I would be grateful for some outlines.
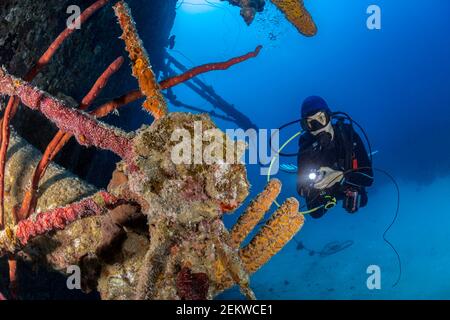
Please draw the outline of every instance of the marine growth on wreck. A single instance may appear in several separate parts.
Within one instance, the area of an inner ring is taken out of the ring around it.
[[[310,13],[305,7],[304,0],[267,0],[273,3],[285,16],[288,21],[293,24],[300,33],[306,36],[314,36],[317,32],[317,27]],[[221,0],[222,1],[226,1],[235,6],[239,6],[241,9],[241,15],[247,24],[250,25],[253,21],[257,13],[263,12],[266,5],[266,0]]]
[[[256,299],[251,284],[252,275],[286,245],[304,224],[304,217],[299,214],[299,202],[293,198],[287,199],[248,242],[243,242],[263,219],[280,192],[282,183],[274,178],[257,197],[253,199],[230,231],[223,224],[223,215],[234,213],[248,197],[251,184],[244,164],[220,162],[209,164],[173,163],[172,156],[175,142],[170,138],[175,130],[193,132],[199,123],[203,134],[212,130],[223,137],[225,154],[232,154],[238,160],[246,147],[219,130],[208,114],[174,112],[169,108],[162,92],[206,72],[227,69],[238,63],[257,58],[262,48],[224,62],[205,64],[161,81],[157,80],[145,44],[140,38],[131,10],[125,1],[97,0],[90,3],[77,20],[60,33],[25,75],[14,75],[4,66],[0,71],[0,93],[5,99],[1,125],[0,172],[0,254],[8,258],[9,274],[9,292],[4,292],[0,298],[18,299],[24,294],[16,268],[18,260],[36,264],[64,273],[72,266],[80,266],[83,292],[97,291],[105,300],[152,299],[212,299],[225,290],[236,285],[247,299]],[[121,30],[120,38],[127,55],[116,57],[97,79],[79,103],[44,91],[34,84],[34,80],[48,68],[57,52],[78,32],[75,23],[94,23],[98,16],[114,14]],[[52,161],[73,137],[79,145],[111,151],[120,158],[106,190],[96,188]],[[44,117],[59,129],[42,153],[21,138],[11,123],[25,109],[30,109]],[[129,133],[104,122],[100,119],[139,99],[143,100],[142,106],[155,120]],[[315,35],[316,28],[302,1],[276,1],[272,1],[304,35]],[[138,87],[98,106],[93,107],[102,91],[114,82],[114,75],[128,62]],[[263,11],[264,1],[229,1],[242,7],[242,14],[249,24],[257,11]],[[202,140],[200,145],[203,150],[211,147],[212,141]]]

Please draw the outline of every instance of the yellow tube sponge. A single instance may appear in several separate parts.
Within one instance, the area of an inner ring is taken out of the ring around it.
[[[233,248],[237,249],[248,235],[256,226],[263,217],[281,191],[281,182],[277,179],[272,179],[261,193],[254,199],[252,201],[247,209],[240,217],[237,222],[233,227],[230,233],[230,238],[229,245]]]
[[[260,267],[266,263],[288,243],[301,228],[304,223],[304,216],[298,213],[299,207],[299,202],[294,198],[289,198],[273,215],[267,223],[251,241],[247,246],[241,249],[239,253],[245,270],[249,273],[255,273]]]

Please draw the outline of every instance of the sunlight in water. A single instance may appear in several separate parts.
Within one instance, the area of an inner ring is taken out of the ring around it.
[[[180,9],[186,12],[195,14],[196,13],[202,13],[217,9],[217,8],[223,4],[223,2],[219,0],[179,0],[178,5]]]

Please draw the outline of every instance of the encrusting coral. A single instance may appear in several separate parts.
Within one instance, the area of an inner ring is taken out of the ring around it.
[[[248,24],[246,25],[250,25],[253,21],[257,12],[262,12],[264,8],[265,4],[265,0],[220,0],[223,1],[227,1],[231,4],[235,6],[239,6],[241,9],[241,15],[244,19],[244,21]]]
[[[280,192],[281,184],[278,180],[272,180],[263,192],[250,205],[231,232],[225,228],[222,217],[225,212],[234,212],[247,198],[250,188],[245,167],[239,160],[245,148],[243,143],[234,141],[216,127],[207,114],[168,113],[148,61],[138,62],[146,57],[136,32],[129,34],[124,30],[124,38],[129,46],[130,36],[138,47],[137,60],[132,59],[134,71],[142,91],[132,93],[132,99],[144,95],[155,120],[152,124],[130,134],[100,122],[94,116],[105,115],[130,100],[117,99],[89,113],[69,107],[63,102],[0,69],[0,94],[12,97],[26,106],[43,114],[63,132],[74,136],[80,144],[110,150],[121,157],[107,191],[98,191],[80,181],[74,181],[74,185],[79,185],[78,198],[66,203],[61,199],[44,203],[39,196],[36,200],[37,209],[28,218],[12,219],[18,206],[7,206],[8,222],[0,232],[0,254],[9,254],[44,263],[57,270],[64,271],[69,265],[78,265],[83,269],[83,290],[98,290],[103,299],[210,299],[236,283],[248,299],[256,298],[250,287],[250,276],[283,247],[303,225],[304,219],[298,212],[298,202],[294,199],[288,199],[245,247],[240,248],[242,242],[264,215]],[[163,82],[160,88],[167,88],[208,70],[225,69],[234,64],[256,56],[260,47],[255,52],[223,63],[205,65]],[[173,159],[178,141],[172,137],[178,132],[191,137],[194,133],[194,147],[183,150],[183,159],[194,160],[177,162]],[[211,163],[196,160],[198,148],[216,155],[221,151],[227,155],[227,161],[218,160]],[[115,6],[119,20],[127,16],[128,22],[120,25],[127,30],[133,25],[130,12],[122,1]],[[7,177],[25,164],[19,161],[11,162],[15,154],[10,149]],[[212,135],[224,143],[218,148],[214,140],[202,139],[196,143],[196,134],[205,137]],[[43,180],[54,174],[54,168],[52,164],[42,175]],[[29,157],[36,158],[35,151],[30,150]],[[24,180],[32,176],[32,171],[28,170]],[[15,203],[19,204],[24,196],[19,196]],[[11,145],[16,145],[14,133]],[[230,154],[235,161],[228,162]]]

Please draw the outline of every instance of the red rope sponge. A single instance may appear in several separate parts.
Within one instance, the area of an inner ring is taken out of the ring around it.
[[[54,209],[44,213],[40,213],[35,216],[18,223],[15,234],[20,243],[24,246],[28,243],[30,239],[54,230],[61,230],[71,223],[82,218],[95,215],[100,215],[106,213],[108,208],[111,208],[117,205],[119,201],[116,197],[104,191],[102,191],[89,198],[84,199],[79,202],[71,204],[65,207]]]

